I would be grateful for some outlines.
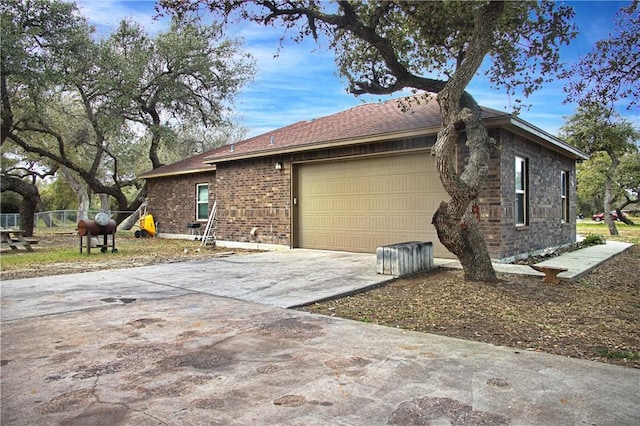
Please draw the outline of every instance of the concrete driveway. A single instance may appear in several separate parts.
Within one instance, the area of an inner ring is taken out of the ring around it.
[[[107,304],[168,298],[189,294],[213,295],[285,308],[302,305],[327,298],[349,293],[388,281],[390,277],[376,274],[376,255],[368,254],[310,250],[288,250],[227,257],[200,261],[184,262],[70,275],[62,275],[22,280],[6,281],[2,283],[2,306],[1,317],[3,321],[80,310],[103,307]]]
[[[524,425],[636,425],[640,423],[640,371],[632,369],[507,348],[292,311],[280,307],[300,304],[329,292],[353,291],[354,281],[364,285],[375,284],[373,255],[297,251],[266,253],[206,261],[38,279],[2,281],[1,374],[1,424],[6,425],[377,425],[389,424]],[[325,290],[326,285],[339,285],[335,290]]]

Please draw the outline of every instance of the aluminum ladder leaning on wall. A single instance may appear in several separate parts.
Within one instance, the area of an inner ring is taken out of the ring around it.
[[[215,246],[216,242],[216,233],[214,224],[217,207],[217,202],[215,200],[205,228],[201,243],[200,248],[205,247],[208,245]]]

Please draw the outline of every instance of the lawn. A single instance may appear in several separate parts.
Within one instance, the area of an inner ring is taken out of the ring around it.
[[[640,244],[640,218],[631,218],[637,225],[631,226],[621,222],[616,222],[616,227],[619,233],[618,237],[609,235],[609,231],[607,225],[603,222],[597,222],[587,219],[578,222],[577,227],[577,233],[580,235],[585,236],[589,234],[596,234],[604,236],[607,240],[629,242],[635,244]]]
[[[38,240],[33,252],[5,250],[0,257],[0,279],[10,279],[107,269],[131,267],[214,257],[230,251],[229,249],[208,246],[201,249],[201,241],[152,238],[135,238],[132,232],[118,232],[116,236],[116,253],[111,253],[111,238],[108,239],[109,245],[107,253],[101,253],[100,248],[93,248],[89,255],[84,247],[82,255],[79,251],[79,238],[69,233],[59,233],[37,234],[34,238]],[[234,250],[235,253],[247,252],[247,250]],[[102,243],[102,236],[98,239]]]

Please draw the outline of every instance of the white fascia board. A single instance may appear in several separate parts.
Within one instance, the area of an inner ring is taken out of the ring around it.
[[[572,154],[579,160],[585,160],[590,159],[588,155],[580,150],[566,143],[560,139],[537,127],[519,118],[511,116],[509,119],[509,124],[517,128],[535,136],[545,141],[546,142]]]

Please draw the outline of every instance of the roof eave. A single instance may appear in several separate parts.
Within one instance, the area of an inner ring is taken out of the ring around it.
[[[288,146],[280,148],[274,148],[272,147],[244,153],[231,154],[216,158],[209,158],[204,160],[205,164],[212,164],[259,157],[281,155],[300,152],[305,152],[323,149],[341,147],[366,143],[387,141],[395,139],[412,138],[416,137],[436,135],[441,126],[426,127],[404,131],[379,134],[321,142],[313,142],[305,144]]]
[[[202,173],[214,171],[216,170],[215,165],[208,165],[208,167],[193,169],[178,170],[178,171],[164,173],[160,172],[161,173],[154,173],[153,171],[140,175],[139,178],[144,179],[163,177],[168,177],[189,174]]]
[[[485,120],[487,125],[496,124],[506,125],[517,133],[530,137],[534,136],[537,141],[542,143],[555,151],[565,154],[569,154],[575,160],[586,160],[590,157],[585,153],[574,147],[566,143],[560,139],[541,129],[517,117],[510,115]]]

